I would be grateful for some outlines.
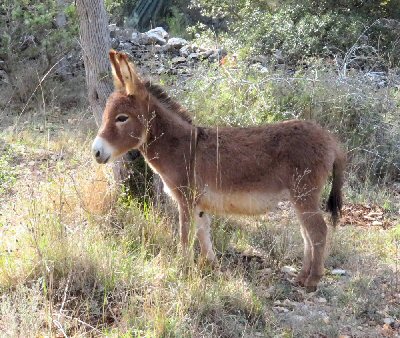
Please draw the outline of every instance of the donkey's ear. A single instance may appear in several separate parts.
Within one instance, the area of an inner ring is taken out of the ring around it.
[[[124,80],[122,76],[119,63],[117,60],[117,55],[118,53],[114,50],[110,50],[109,55],[111,66],[113,76],[114,86],[116,90],[120,91],[125,89],[125,85]]]
[[[121,53],[117,53],[116,57],[118,61],[122,78],[123,83],[124,81],[125,88],[127,95],[133,95],[138,92],[141,81],[134,69],[134,66],[128,61],[128,57],[125,53],[119,52]]]

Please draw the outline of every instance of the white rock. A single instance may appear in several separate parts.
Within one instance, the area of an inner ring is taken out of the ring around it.
[[[133,32],[131,36],[131,42],[136,45],[145,45],[151,43],[150,40],[150,39],[146,34],[137,32]]]
[[[180,52],[180,56],[184,57],[188,57],[193,51],[194,49],[192,45],[186,45],[182,47],[179,52]]]
[[[339,275],[343,276],[347,274],[346,270],[340,269],[333,269],[331,272],[332,275]]]
[[[390,317],[387,317],[383,319],[383,322],[388,325],[392,325],[395,321],[394,319]]]
[[[156,69],[156,73],[160,75],[161,74],[166,72],[165,68],[162,66]]]
[[[170,38],[167,44],[172,47],[176,49],[180,49],[184,46],[188,44],[187,40],[180,38]]]
[[[163,38],[161,34],[155,31],[149,31],[145,33],[149,39],[148,38],[147,44],[156,44],[156,43],[161,45],[165,45],[166,44],[166,40]]]
[[[381,222],[376,220],[372,222],[372,225],[375,226],[381,226],[384,224]]]
[[[186,62],[186,58],[182,57],[176,57],[172,58],[171,62],[174,64],[177,64]]]
[[[289,307],[296,307],[300,304],[299,303],[292,301],[288,300],[290,299],[285,299],[282,303],[284,306]]]
[[[121,29],[117,27],[115,31],[111,32],[109,32],[113,34],[111,36],[118,39],[120,41],[130,41],[132,36],[135,31],[134,29],[130,28]]]
[[[168,31],[167,33],[162,27],[157,27],[155,28],[150,30],[146,33],[150,33],[152,34],[154,33],[160,36],[161,38],[166,39],[169,37]]]
[[[198,60],[200,56],[200,54],[198,53],[191,53],[188,55],[188,59],[191,60]]]
[[[123,49],[124,50],[130,50],[132,48],[132,44],[129,42],[123,42],[119,44],[119,47]]]
[[[201,51],[200,55],[202,58],[206,58],[210,57],[213,53],[213,50],[210,50],[202,52]]]
[[[10,79],[8,75],[4,70],[0,70],[0,83],[3,82],[8,84],[12,83],[10,81]]]
[[[283,266],[281,269],[282,272],[285,273],[290,274],[288,275],[295,276],[297,274],[297,270],[294,267],[290,266]]]
[[[319,297],[315,300],[317,300],[317,302],[322,304],[323,303],[327,303],[327,300],[323,297]]]
[[[275,306],[271,308],[274,310],[272,311],[280,313],[286,313],[290,311],[287,308],[279,306]]]
[[[110,32],[115,32],[117,29],[117,25],[115,24],[109,24],[108,27]]]

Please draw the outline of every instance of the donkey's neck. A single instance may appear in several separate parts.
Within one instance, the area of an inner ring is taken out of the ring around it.
[[[150,112],[147,140],[139,149],[146,160],[153,170],[157,172],[170,189],[177,187],[188,186],[190,178],[192,174],[192,160],[194,156],[196,140],[196,128],[182,117],[170,110],[163,108],[159,101],[150,105]]]

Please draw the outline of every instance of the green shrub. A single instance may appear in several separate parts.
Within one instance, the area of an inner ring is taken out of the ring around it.
[[[8,76],[8,83],[2,87],[2,96],[6,96],[4,102],[9,100],[26,103],[45,74],[63,57],[75,46],[78,33],[74,3],[67,4],[64,8],[58,7],[56,0],[48,0],[39,2],[30,0],[20,0],[16,1],[6,0],[0,3],[0,58],[3,62],[1,66]],[[58,14],[65,14],[67,21],[67,25],[57,27],[55,20]]]
[[[314,55],[339,55],[343,57],[348,49],[356,43],[361,42],[375,47],[380,54],[391,58],[391,62],[398,62],[398,47],[396,42],[400,34],[399,26],[395,20],[400,20],[400,11],[395,1],[375,2],[361,2],[354,0],[316,2],[311,0],[294,1],[290,0],[282,1],[278,5],[273,1],[240,1],[234,2],[210,0],[198,0],[194,3],[201,8],[204,14],[214,17],[221,17],[228,22],[228,33],[234,36],[237,48],[245,48],[249,55],[256,53],[272,54],[277,49],[290,64],[307,57]]]

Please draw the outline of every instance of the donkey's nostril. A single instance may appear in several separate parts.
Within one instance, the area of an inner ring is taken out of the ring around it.
[[[100,151],[98,150],[95,154],[96,159],[98,157],[100,157]]]

